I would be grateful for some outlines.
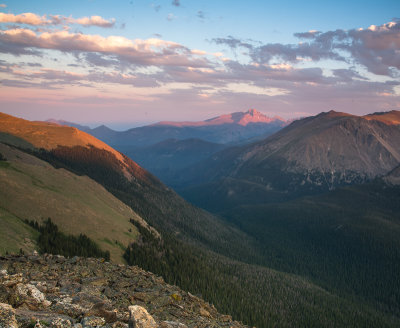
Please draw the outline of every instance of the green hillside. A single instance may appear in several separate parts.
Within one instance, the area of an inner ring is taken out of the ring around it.
[[[8,161],[0,161],[0,207],[1,211],[0,250],[3,254],[6,250],[13,251],[17,250],[23,235],[27,238],[34,239],[35,232],[21,221],[26,219],[40,221],[49,217],[58,225],[63,232],[77,235],[82,232],[97,242],[102,249],[109,250],[114,261],[121,262],[123,253],[128,244],[137,237],[137,230],[128,220],[132,218],[145,224],[143,220],[130,208],[113,196],[100,185],[86,176],[78,176],[64,169],[56,169],[49,164],[34,157],[9,146],[0,143],[0,152]],[[18,231],[18,237],[13,237],[16,231]],[[26,250],[33,249],[31,244]]]

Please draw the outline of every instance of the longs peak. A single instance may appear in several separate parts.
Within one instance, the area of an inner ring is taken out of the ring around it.
[[[167,121],[163,121],[154,125],[168,125],[177,127],[194,126],[207,126],[229,124],[235,124],[245,126],[251,123],[267,123],[278,122],[285,123],[286,121],[282,118],[276,116],[272,117],[269,117],[255,109],[251,109],[245,112],[236,112],[234,113],[221,115],[213,118],[202,121],[198,121],[194,122],[190,121],[179,122]]]

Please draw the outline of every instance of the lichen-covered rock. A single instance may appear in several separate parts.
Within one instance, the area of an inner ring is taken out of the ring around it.
[[[16,285],[14,297],[15,306],[26,305],[31,309],[36,309],[40,307],[48,307],[50,304],[46,299],[43,293],[37,289],[34,285],[30,284],[20,284],[22,283]]]
[[[187,326],[181,323],[173,321],[164,321],[160,323],[160,328],[188,328]]]
[[[15,316],[15,312],[12,306],[8,304],[2,303],[0,303],[0,328],[18,328],[18,325]]]
[[[81,322],[81,325],[85,328],[100,327],[105,325],[105,319],[101,317],[94,316],[90,316],[88,317],[84,317]]]
[[[59,313],[63,313],[72,317],[72,318],[76,318],[83,315],[88,312],[89,309],[83,307],[78,304],[73,304],[73,299],[67,295],[63,295],[55,300],[55,304],[52,307],[53,310]]]
[[[8,275],[6,270],[3,270],[3,274],[4,275],[0,276],[0,284],[1,284],[6,287],[11,288],[12,288],[16,285],[23,282],[23,275],[20,273],[19,273],[12,275]]]
[[[71,328],[72,326],[71,321],[67,319],[60,318],[56,318],[51,321],[50,326],[52,328]]]
[[[157,328],[157,325],[155,321],[152,316],[148,313],[146,309],[140,306],[136,305],[134,306],[129,306],[129,311],[130,315],[129,322],[129,328]]]

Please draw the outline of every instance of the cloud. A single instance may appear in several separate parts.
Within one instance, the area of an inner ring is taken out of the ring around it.
[[[134,65],[179,66],[204,67],[210,66],[208,60],[197,55],[192,55],[189,49],[177,43],[158,39],[154,39],[140,40],[142,39],[131,40],[124,37],[116,36],[103,37],[99,35],[88,35],[66,31],[56,31],[52,32],[36,33],[32,30],[19,28],[5,31],[0,31],[0,50],[3,43],[4,51],[10,53],[14,50],[18,53],[30,53],[32,48],[41,49],[52,49],[70,53],[82,52],[87,53],[91,52],[118,56],[119,60],[126,61]]]
[[[316,35],[322,33],[316,30],[311,30],[307,32],[295,33],[294,34],[295,37],[303,39],[313,39],[317,36]]]
[[[19,64],[23,66],[34,67],[43,67],[43,65],[39,63],[36,63],[28,62],[26,63],[21,63]]]
[[[0,4],[0,8],[5,8],[8,6],[5,4]]]
[[[248,49],[252,49],[255,47],[251,44],[243,41],[243,40],[236,38],[232,37],[234,36],[229,36],[226,38],[216,38],[212,39],[212,41],[219,45],[226,45],[232,49],[236,49],[240,47],[246,48]]]
[[[4,80],[0,80],[0,84],[5,87],[22,88],[29,88],[27,89],[34,88],[40,88],[49,90],[56,89],[57,89],[55,86],[48,82],[44,82],[38,83],[27,81],[20,80],[14,79],[16,80],[6,79],[2,79]]]
[[[115,19],[107,20],[99,16],[93,16],[89,17],[84,17],[76,19],[70,18],[65,18],[65,21],[69,24],[79,24],[86,27],[90,26],[94,26],[106,28],[110,28],[114,26],[115,24]]]
[[[299,33],[295,36],[311,39],[310,44],[329,49],[332,53],[336,53],[346,51],[350,56],[351,60],[366,67],[371,72],[378,75],[384,75],[393,77],[399,74],[395,71],[400,69],[400,21],[394,21],[378,26],[372,25],[365,29],[352,29],[347,31],[343,30],[330,31],[324,33],[318,32],[310,34]]]
[[[197,12],[197,17],[202,20],[205,19],[205,13],[204,12],[200,10],[200,11]]]
[[[173,6],[179,7],[181,4],[180,5],[180,0],[173,0],[172,3]]]
[[[362,65],[370,72],[379,75],[384,75],[392,77],[399,76],[400,64],[400,21],[394,21],[378,26],[372,25],[366,29],[337,30],[325,32],[315,31],[310,31],[302,33],[295,33],[294,35],[304,41],[297,44],[288,44],[272,43],[261,45],[256,45],[231,36],[224,38],[212,39],[217,44],[226,45],[232,49],[244,48],[249,51],[249,55],[254,62],[261,64],[269,64],[275,61],[280,61],[294,63],[306,59],[316,62],[323,60],[333,60],[343,62],[351,62]]]
[[[40,56],[41,52],[24,46],[24,45],[17,44],[6,42],[2,42],[0,39],[0,53],[6,53],[11,54],[16,56],[25,55],[29,55]],[[1,31],[0,34],[1,35]],[[1,40],[1,36],[0,37]]]
[[[51,24],[51,20],[47,20],[46,16],[41,16],[31,13],[25,13],[17,15],[11,14],[0,13],[0,23],[16,23],[33,25],[37,26],[38,25],[46,25]]]
[[[104,55],[94,52],[88,52],[90,53],[85,53],[83,57],[86,61],[88,63],[92,66],[95,67],[113,67],[120,66],[120,62],[117,58],[110,56]]]
[[[38,88],[47,88],[49,83],[54,87],[64,85],[70,86],[75,84],[80,85],[92,86],[91,83],[98,83],[105,84],[109,83],[114,84],[129,85],[140,88],[147,87],[156,87],[160,84],[151,75],[143,74],[124,74],[116,72],[106,73],[107,72],[96,71],[88,73],[79,73],[63,70],[58,70],[43,68],[37,71],[29,72],[21,71],[19,67],[0,63],[0,71],[13,74],[14,78],[20,77],[19,84],[16,79],[3,80],[5,85],[9,86],[26,88],[30,86]]]
[[[171,21],[177,18],[174,14],[170,13],[167,15],[167,20],[170,21]]]
[[[355,79],[366,80],[368,79],[362,76],[358,73],[351,69],[334,69],[332,71],[335,77],[339,78],[341,82],[350,82],[354,80]]]
[[[151,5],[156,12],[159,12],[161,8],[161,5],[157,5],[153,4]]]
[[[15,23],[31,25],[36,26],[59,25],[79,24],[86,27],[92,26],[96,26],[106,28],[112,28],[115,24],[115,19],[107,20],[99,16],[84,17],[76,19],[59,15],[50,15],[49,18],[45,15],[41,16],[33,13],[25,13],[17,15],[11,14],[0,13],[0,23]]]

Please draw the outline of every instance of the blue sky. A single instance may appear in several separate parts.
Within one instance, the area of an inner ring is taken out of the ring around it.
[[[255,108],[269,115],[279,115],[288,118],[314,114],[331,109],[349,112],[360,115],[376,111],[400,109],[399,88],[400,74],[400,1],[266,1],[186,0],[120,1],[116,2],[92,0],[74,1],[0,1],[0,25],[0,98],[4,112],[31,119],[59,118],[92,125],[104,123],[115,128],[123,128],[164,120],[198,120],[221,114]]]

